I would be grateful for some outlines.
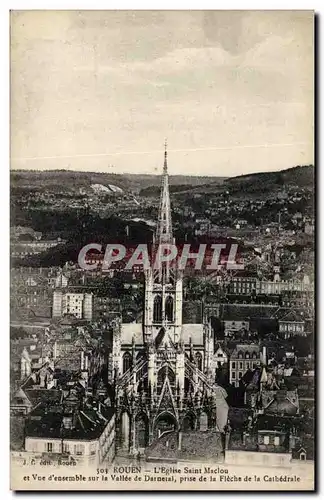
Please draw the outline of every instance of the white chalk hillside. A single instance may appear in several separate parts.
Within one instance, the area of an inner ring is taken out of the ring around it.
[[[90,187],[97,193],[122,193],[123,191],[120,187],[110,184],[107,185],[107,186],[100,184],[94,184]]]

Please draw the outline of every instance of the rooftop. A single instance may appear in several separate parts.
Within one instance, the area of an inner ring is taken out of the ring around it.
[[[90,404],[80,404],[77,408],[67,410],[65,405],[50,406],[49,410],[45,405],[43,408],[31,413],[26,423],[25,432],[26,437],[34,437],[41,438],[87,440],[98,439],[101,435],[104,429],[114,414],[114,409],[98,402]],[[66,419],[70,420],[68,425],[64,423]]]

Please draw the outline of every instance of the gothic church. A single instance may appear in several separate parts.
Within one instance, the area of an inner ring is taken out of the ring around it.
[[[113,328],[112,351],[109,360],[108,372],[109,384],[113,388],[117,427],[117,449],[122,449],[131,455],[141,453],[166,433],[174,433],[180,448],[182,432],[218,431],[223,432],[227,422],[228,406],[226,400],[226,391],[215,383],[215,374],[217,363],[214,347],[214,337],[210,323],[206,320],[204,324],[182,324],[183,272],[166,263],[158,269],[145,270],[145,297],[142,323],[122,323],[116,319]],[[174,242],[172,226],[167,159],[167,150],[165,146],[161,196],[155,239],[156,245]]]

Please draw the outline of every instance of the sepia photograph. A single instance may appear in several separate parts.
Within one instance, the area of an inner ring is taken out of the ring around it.
[[[315,273],[314,34],[315,14],[309,10],[14,10],[10,14],[10,485],[13,491],[270,491],[315,491],[316,445],[315,326]]]

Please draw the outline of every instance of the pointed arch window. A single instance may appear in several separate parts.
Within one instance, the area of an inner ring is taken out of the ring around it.
[[[165,316],[167,321],[173,322],[174,320],[174,303],[173,298],[172,296],[168,296],[166,299],[165,304]]]
[[[198,352],[195,354],[195,358],[196,364],[199,370],[202,371],[202,354],[199,352]]]
[[[154,323],[158,323],[162,321],[162,299],[160,295],[157,295],[154,299],[153,317],[153,321]]]
[[[130,353],[129,352],[125,352],[125,354],[123,356],[123,373],[130,369],[132,362],[132,357]]]
[[[199,430],[203,432],[208,430],[208,416],[206,412],[202,412],[200,416],[200,426]]]

